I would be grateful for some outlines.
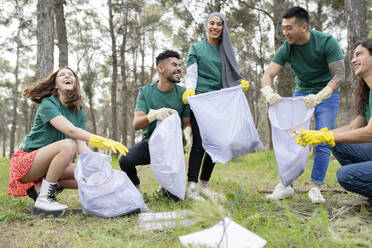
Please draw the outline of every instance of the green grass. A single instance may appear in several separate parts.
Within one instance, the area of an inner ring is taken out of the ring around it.
[[[157,247],[172,248],[181,246],[177,237],[209,227],[221,219],[223,214],[229,214],[233,220],[268,241],[266,247],[372,247],[372,214],[363,208],[358,210],[345,207],[340,205],[340,200],[359,198],[354,194],[341,194],[327,191],[324,195],[328,202],[321,205],[314,205],[310,203],[306,193],[296,193],[292,199],[275,202],[269,202],[265,199],[266,194],[257,193],[257,189],[273,189],[279,181],[273,151],[250,154],[232,161],[226,165],[217,163],[210,182],[213,189],[224,194],[229,202],[214,204],[208,201],[203,203],[197,203],[187,200],[183,202],[177,202],[158,196],[154,192],[158,185],[152,173],[150,166],[138,166],[138,170],[145,201],[151,211],[170,211],[182,209],[192,209],[196,211],[199,222],[195,225],[186,227],[180,227],[158,231],[144,231],[139,228],[136,215],[107,219],[83,215],[80,211],[81,207],[76,190],[64,190],[58,197],[60,202],[68,205],[70,209],[75,210],[57,218],[35,216],[31,215],[33,201],[26,197],[14,198],[7,195],[7,187],[9,163],[7,159],[0,159],[0,247]],[[335,174],[339,164],[332,159],[327,173],[324,188],[331,189],[341,189],[336,180]],[[307,190],[310,185],[310,177],[312,161],[310,157],[304,174],[294,184],[295,190]],[[114,158],[113,167],[118,169],[117,162]]]

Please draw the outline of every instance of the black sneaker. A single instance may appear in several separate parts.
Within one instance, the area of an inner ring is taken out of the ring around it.
[[[170,199],[177,201],[179,200],[179,198],[171,193],[167,190],[161,186],[160,185],[156,191],[157,194],[167,198]]]

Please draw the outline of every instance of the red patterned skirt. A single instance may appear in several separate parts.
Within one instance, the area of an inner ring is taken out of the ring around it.
[[[42,177],[33,182],[27,183],[23,183],[19,180],[26,175],[30,169],[34,159],[39,149],[35,150],[31,152],[24,152],[20,147],[16,153],[12,156],[10,160],[9,179],[8,190],[8,194],[15,197],[26,196],[27,194],[27,190],[37,183],[42,182]]]

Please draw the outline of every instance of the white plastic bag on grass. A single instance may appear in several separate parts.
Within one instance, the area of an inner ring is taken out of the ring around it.
[[[110,162],[112,157],[94,152],[90,152],[86,153],[82,153],[79,157],[75,168],[74,175],[78,183],[78,191],[84,214],[91,214],[96,216],[108,218],[123,215],[140,210],[147,210],[147,207],[140,192],[135,187],[128,177],[125,172],[118,170],[112,168]]]
[[[303,147],[297,144],[295,138],[291,138],[292,133],[301,129],[309,129],[311,117],[314,111],[314,108],[306,108],[303,97],[283,97],[280,102],[269,107],[269,117],[272,127],[272,140],[279,173],[283,185],[288,186],[304,172],[309,151],[309,146]]]
[[[183,246],[196,248],[197,247],[220,248],[261,248],[265,246],[266,242],[265,240],[230,219],[225,216],[224,220],[218,223],[212,227],[204,230],[179,237],[180,241]]]
[[[150,161],[153,172],[160,185],[172,194],[183,200],[185,199],[186,185],[186,174],[185,163],[182,139],[182,131],[180,118],[178,114],[173,114],[162,121],[157,121],[157,126],[151,136],[149,143]]]
[[[202,140],[202,145],[205,150],[211,157],[213,162],[226,163],[232,159],[236,158],[251,152],[257,149],[264,149],[260,140],[252,118],[247,100],[240,86],[235,87],[227,88],[220,90],[188,97],[187,99],[194,114],[198,124]]]

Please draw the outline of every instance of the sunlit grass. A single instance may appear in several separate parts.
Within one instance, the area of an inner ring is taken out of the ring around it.
[[[228,215],[236,222],[268,241],[266,247],[371,247],[372,220],[371,215],[366,209],[356,210],[346,208],[338,205],[339,200],[357,198],[355,194],[342,194],[331,192],[325,193],[327,203],[320,205],[313,205],[307,198],[307,193],[296,193],[292,199],[275,202],[268,202],[264,194],[257,193],[258,189],[271,190],[279,182],[276,166],[275,158],[272,152],[250,154],[232,161],[225,165],[217,164],[210,183],[213,189],[224,194],[228,201],[197,203],[189,200],[177,202],[154,194],[158,184],[149,166],[138,166],[138,170],[145,201],[151,211],[156,212],[173,211],[183,209],[189,209],[195,212],[196,225],[190,226],[184,226],[158,231],[144,231],[139,228],[136,215],[127,216],[110,219],[105,219],[84,215],[79,212],[81,208],[77,192],[73,190],[64,190],[58,197],[60,202],[68,205],[73,211],[59,218],[40,217],[31,215],[33,201],[26,197],[14,198],[7,195],[8,169],[8,159],[0,159],[0,231],[0,247],[157,247],[172,248],[181,246],[177,237],[209,227]],[[336,171],[339,166],[337,162],[331,161],[325,181],[324,189],[341,189],[335,178]],[[310,177],[312,162],[310,158],[305,173],[294,184],[295,190],[307,190],[310,185]],[[112,163],[114,168],[119,168],[115,157]]]

